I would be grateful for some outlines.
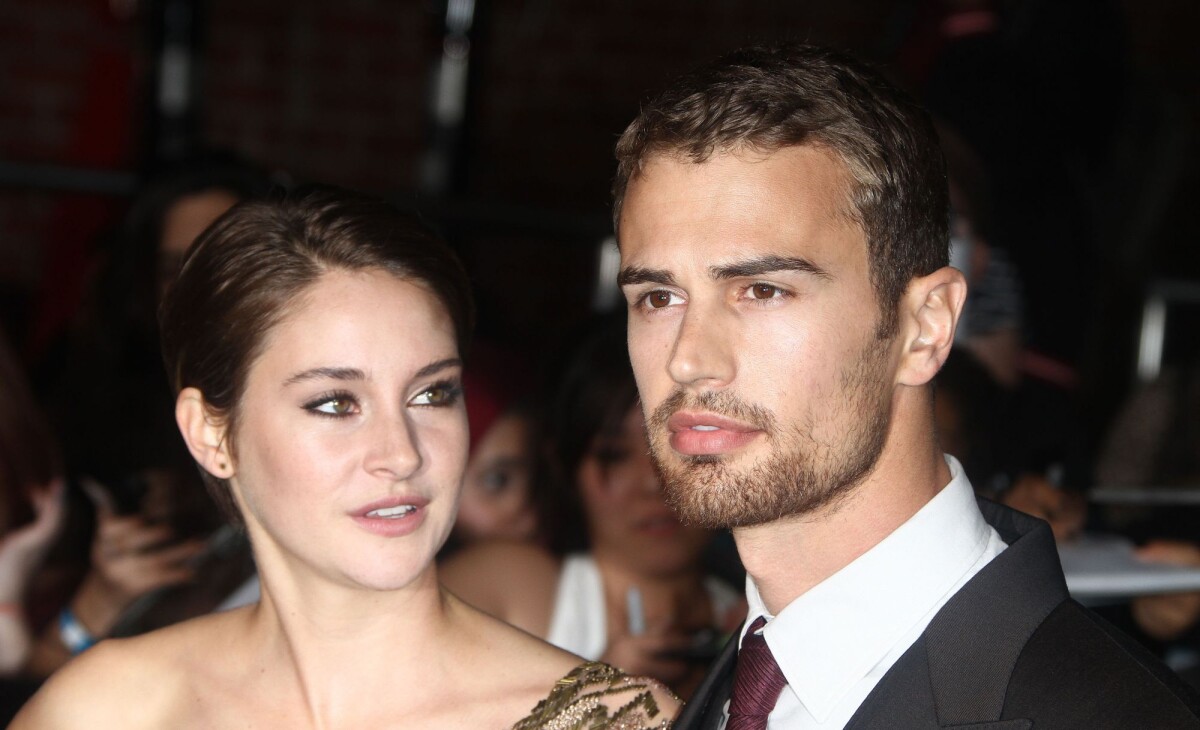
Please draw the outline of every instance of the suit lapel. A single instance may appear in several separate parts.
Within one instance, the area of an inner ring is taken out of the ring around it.
[[[1026,719],[1001,720],[1010,677],[1027,641],[1053,609],[1069,597],[1049,527],[1042,522],[981,499],[979,508],[1009,547],[987,565],[940,610],[921,637],[884,676],[847,725],[845,730],[881,730],[898,727],[934,727],[979,730],[1026,730],[1034,725]]]
[[[1028,640],[1054,608],[1069,598],[1051,532],[1047,524],[991,503],[980,502],[985,516],[1010,546],[962,588],[941,611],[927,630],[929,667],[940,721],[946,726],[1000,719],[1012,672]],[[1010,541],[1006,534],[1020,533],[1020,537]]]
[[[731,690],[738,649],[738,636],[736,632],[726,644],[721,653],[711,666],[708,673],[673,725],[674,730],[716,730],[723,715],[724,704],[729,697]]]
[[[949,724],[941,722],[934,698],[935,694],[928,666],[926,640],[923,636],[893,667],[845,726],[845,730],[895,730],[899,728],[941,728],[947,730],[1031,730],[1033,722],[1024,719],[1006,720],[988,720],[958,724]]]

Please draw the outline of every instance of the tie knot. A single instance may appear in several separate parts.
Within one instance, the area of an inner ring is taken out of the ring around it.
[[[748,730],[765,728],[767,717],[774,707],[783,688],[787,683],[770,649],[759,632],[766,622],[763,617],[759,617],[751,624],[744,637],[738,655],[730,704],[728,730]]]

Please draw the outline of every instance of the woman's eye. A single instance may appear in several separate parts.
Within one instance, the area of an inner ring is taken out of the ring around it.
[[[682,302],[681,298],[671,292],[663,290],[656,290],[644,295],[643,301],[646,306],[652,309],[660,309]]]
[[[344,416],[351,415],[354,411],[356,405],[353,399],[341,396],[327,398],[314,402],[306,406],[307,409],[322,414],[332,416]]]
[[[595,449],[592,455],[601,465],[606,467],[621,463],[631,456],[629,450],[616,447],[600,447]]]
[[[455,402],[459,393],[458,387],[447,384],[439,384],[426,389],[415,396],[411,402],[414,405],[439,406],[449,405]]]
[[[495,469],[484,473],[480,481],[484,491],[490,494],[497,494],[506,490],[510,483],[511,475],[507,469]]]

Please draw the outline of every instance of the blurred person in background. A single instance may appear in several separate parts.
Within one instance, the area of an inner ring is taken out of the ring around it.
[[[968,282],[967,297],[955,330],[953,355],[935,378],[935,419],[943,449],[959,458],[978,493],[1049,522],[1059,543],[1080,534],[1086,517],[1084,490],[1088,483],[1075,395],[1070,389],[1026,372],[1025,329],[1025,295],[1021,275],[1004,249],[993,244],[996,213],[989,170],[980,156],[956,129],[943,120],[936,127],[946,161],[950,207],[950,265],[960,270]]]
[[[41,370],[51,420],[62,438],[67,471],[81,487],[71,496],[75,514],[96,516],[94,525],[70,530],[75,556],[64,555],[60,582],[77,586],[57,619],[46,626],[35,648],[29,669],[45,677],[72,656],[112,633],[137,633],[211,610],[252,571],[247,546],[231,529],[222,530],[223,518],[206,494],[174,424],[172,395],[162,365],[156,317],[159,301],[174,279],[184,252],[201,232],[238,201],[262,196],[271,186],[266,174],[231,154],[213,153],[180,162],[151,176],[136,196],[96,281],[90,308],[79,327],[52,352]],[[203,560],[218,552],[225,560]]]
[[[1118,532],[1140,544],[1135,553],[1141,560],[1200,568],[1200,547],[1171,528],[1172,520],[1145,520],[1138,526],[1090,516],[1084,491],[1060,484],[1061,468],[1052,463],[1024,461],[1029,451],[1021,445],[1026,437],[1020,421],[1014,419],[1012,393],[990,377],[989,371],[967,351],[956,350],[936,377],[935,416],[940,445],[980,477],[980,494],[1048,522],[1059,545],[1075,540],[1087,531]],[[1161,595],[1147,595],[1095,607],[1096,611],[1171,663],[1194,687],[1200,678],[1195,657],[1183,657],[1182,647],[1192,656],[1200,646],[1197,624],[1200,620],[1200,593],[1174,593]],[[1136,443],[1145,438],[1143,432],[1120,419],[1113,430]],[[1100,474],[1113,474],[1118,467],[1102,460]],[[1145,462],[1143,449],[1136,449],[1135,461]],[[1125,509],[1121,513],[1140,511]]]
[[[1021,277],[1004,250],[991,244],[996,210],[984,161],[955,129],[942,120],[937,129],[947,164],[951,209],[951,265],[962,270],[969,283],[967,300],[955,334],[955,352],[936,377],[935,418],[943,449],[959,457],[979,493],[1049,523],[1059,544],[1077,539],[1086,528],[1120,532],[1142,543],[1136,554],[1143,560],[1200,568],[1200,548],[1188,540],[1192,524],[1182,531],[1159,516],[1135,526],[1121,520],[1146,511],[1123,509],[1089,521],[1086,491],[1094,486],[1140,487],[1170,483],[1193,484],[1200,475],[1197,418],[1189,422],[1186,414],[1200,412],[1200,377],[1188,387],[1175,371],[1167,373],[1156,383],[1139,391],[1117,419],[1092,474],[1091,456],[1082,445],[1083,428],[1071,382],[1044,378],[1044,368],[1029,367],[1023,332],[1025,304]],[[1128,603],[1100,609],[1101,613],[1165,657],[1169,642],[1181,640],[1200,645],[1190,634],[1200,616],[1200,593],[1141,596]]]
[[[456,523],[448,547],[452,550],[477,540],[498,539],[541,542],[533,482],[540,423],[537,405],[523,397],[528,365],[507,350],[477,342],[472,348],[471,363],[463,374],[470,433],[470,451]]]
[[[443,583],[457,596],[483,610],[569,651],[664,681],[684,698],[697,684],[723,633],[732,630],[744,618],[745,607],[736,591],[717,578],[705,575],[700,558],[713,533],[683,525],[664,501],[659,479],[649,458],[644,423],[626,351],[623,326],[606,322],[581,343],[565,367],[555,404],[547,419],[547,460],[537,476],[547,484],[546,513],[542,519],[552,550],[529,544],[490,543],[463,550],[444,564]]]
[[[0,335],[0,725],[6,724],[36,685],[34,681],[26,681],[24,670],[33,642],[29,619],[30,609],[29,600],[35,577],[62,525],[65,511],[60,463],[54,439],[36,404],[24,374],[4,338]]]
[[[1097,487],[1135,492],[1150,489],[1195,490],[1200,483],[1200,367],[1193,352],[1191,363],[1184,361],[1166,367],[1156,380],[1142,385],[1131,394],[1110,425],[1096,464]],[[1105,525],[1142,542],[1136,554],[1144,560],[1200,569],[1200,545],[1196,529],[1196,511],[1180,503],[1159,508],[1114,505],[1098,512]],[[1200,592],[1138,598],[1131,604],[1130,617],[1144,640],[1163,653],[1189,682],[1200,687]]]

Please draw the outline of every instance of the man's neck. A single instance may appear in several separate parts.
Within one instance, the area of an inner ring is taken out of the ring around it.
[[[768,610],[774,615],[810,589],[839,571],[878,544],[915,514],[949,483],[951,475],[937,444],[927,437],[908,444],[897,438],[890,438],[871,473],[845,497],[812,513],[790,517],[761,525],[733,529],[741,560],[752,578]]]

